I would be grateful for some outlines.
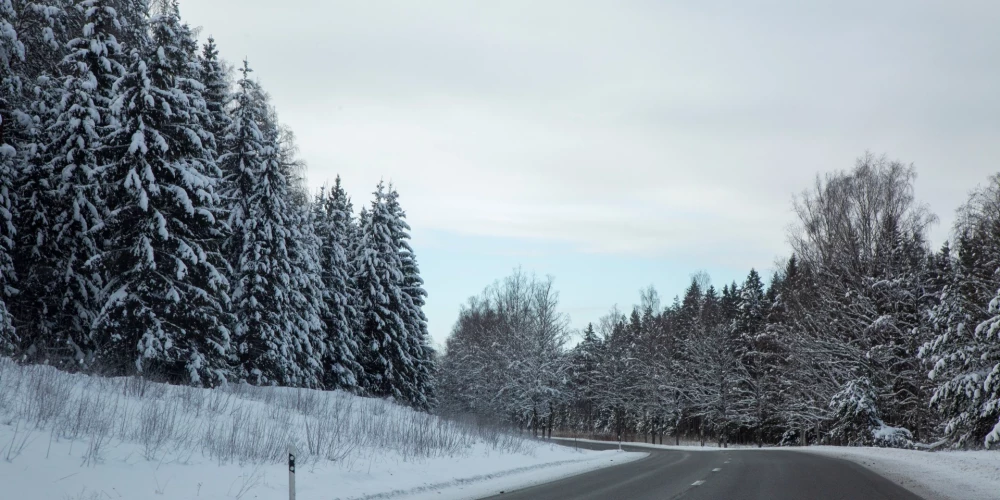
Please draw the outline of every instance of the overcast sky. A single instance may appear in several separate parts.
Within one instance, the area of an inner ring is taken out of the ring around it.
[[[666,301],[681,292],[693,271],[706,270],[717,284],[742,279],[752,266],[769,273],[777,256],[787,254],[786,229],[793,222],[792,195],[808,187],[818,173],[847,168],[867,150],[916,164],[916,195],[942,218],[930,236],[935,246],[947,239],[954,212],[970,190],[1000,168],[1000,1],[589,1],[180,0],[183,19],[215,36],[223,57],[233,63],[247,56],[286,124],[295,131],[314,189],[341,175],[357,206],[366,202],[380,177],[395,182],[408,217],[429,296],[426,310],[436,342],[446,339],[463,301],[517,266],[554,277],[575,328],[595,320],[612,305],[636,303],[640,288],[654,283]]]

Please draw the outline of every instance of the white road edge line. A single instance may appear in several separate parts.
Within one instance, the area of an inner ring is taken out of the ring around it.
[[[705,483],[705,481],[703,480],[699,480],[692,483],[692,486],[699,486]]]

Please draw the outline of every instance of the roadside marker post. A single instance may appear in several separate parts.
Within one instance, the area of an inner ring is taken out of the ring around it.
[[[288,459],[289,481],[289,500],[295,500],[296,496],[295,489],[295,458],[297,454],[297,449],[292,443],[288,447]]]

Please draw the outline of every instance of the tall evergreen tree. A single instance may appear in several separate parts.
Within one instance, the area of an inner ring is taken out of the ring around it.
[[[121,26],[121,35],[119,42],[128,50],[135,50],[145,51],[149,48],[144,45],[150,42],[147,31],[150,8],[155,3],[162,4],[164,0],[113,0],[114,4]]]
[[[424,406],[428,403],[421,392],[414,375],[418,369],[419,359],[414,359],[408,327],[410,300],[402,288],[403,279],[401,258],[394,232],[398,231],[396,217],[388,204],[385,186],[379,182],[370,210],[363,215],[362,236],[355,266],[355,279],[359,292],[359,311],[361,315],[361,359],[365,373],[364,388],[370,395],[387,396],[418,406]]]
[[[221,146],[224,140],[226,132],[230,129],[231,121],[227,108],[231,100],[228,76],[219,58],[219,53],[213,37],[209,37],[203,49],[200,59],[200,65],[199,78],[204,87],[202,93],[208,113],[208,118],[206,122],[206,129],[215,137],[217,145]]]
[[[300,222],[289,203],[288,180],[281,168],[275,131],[267,116],[266,102],[260,100],[261,93],[250,77],[251,70],[245,60],[238,85],[231,127],[226,136],[225,154],[219,158],[227,173],[227,198],[237,201],[229,215],[229,225],[233,231],[226,249],[233,269],[233,301],[236,318],[234,338],[241,377],[255,384],[319,387],[322,379],[324,348],[320,310],[315,302],[323,300],[319,289],[311,297],[306,286],[316,270],[303,267],[308,261],[301,232],[294,227]]]
[[[12,211],[14,207],[12,200],[16,175],[17,153],[6,129],[11,128],[12,112],[12,104],[10,100],[20,88],[19,80],[13,71],[12,64],[24,58],[24,48],[13,25],[16,13],[10,0],[0,0],[0,353],[12,353],[17,342],[15,335],[14,322],[7,304],[15,292],[14,285],[15,273],[12,255],[15,235],[15,231]]]
[[[14,327],[18,329],[17,350],[24,354],[36,354],[32,347],[39,344],[45,332],[44,325],[36,325],[32,298],[19,293],[26,290],[35,261],[32,225],[41,222],[48,227],[47,205],[40,193],[53,190],[44,166],[49,160],[47,127],[52,120],[52,108],[60,100],[61,90],[56,78],[59,63],[65,53],[67,26],[67,9],[72,3],[65,0],[43,0],[27,2],[13,2],[9,16],[2,16],[11,29],[4,29],[6,37],[11,43],[3,50],[9,56],[3,56],[7,70],[3,78],[0,114],[3,118],[4,141],[14,148],[6,150],[6,162],[12,188],[6,193],[12,222],[9,255],[18,284],[16,297],[7,281],[8,303],[14,315]]]
[[[117,124],[111,113],[112,89],[114,83],[124,73],[122,50],[116,38],[119,25],[115,11],[106,0],[81,0],[76,7],[84,19],[81,35],[68,43],[68,53],[62,64],[61,97],[55,105],[53,122],[47,127],[49,160],[36,169],[31,181],[24,184],[26,203],[22,210],[26,215],[21,232],[23,259],[23,292],[19,303],[22,310],[22,320],[32,324],[35,348],[44,350],[38,354],[54,363],[69,359],[79,366],[93,355],[94,347],[91,337],[91,328],[99,306],[98,297],[102,284],[101,276],[89,263],[101,249],[95,232],[101,228],[106,210],[99,183],[101,172],[109,159],[102,153],[105,139]]]
[[[581,421],[577,423],[579,427],[590,432],[594,431],[594,422],[597,416],[598,403],[596,391],[596,384],[599,374],[598,370],[601,356],[602,344],[595,331],[592,323],[588,323],[583,332],[583,337],[580,343],[574,347],[570,354],[570,374],[573,391],[573,405]]]
[[[954,446],[967,447],[974,446],[997,447],[1000,442],[1000,333],[1000,276],[996,272],[1000,267],[1000,175],[994,175],[987,186],[973,193],[969,201],[959,212],[959,220],[956,226],[958,237],[956,244],[957,258],[950,264],[953,270],[933,314],[936,335],[921,348],[920,355],[931,364],[930,377],[935,385],[931,401],[944,419],[944,435]]]
[[[228,283],[224,274],[224,262],[208,243],[219,237],[219,224],[215,216],[219,199],[215,191],[219,174],[202,142],[209,137],[197,119],[204,114],[204,101],[186,91],[176,72],[185,59],[180,21],[174,11],[151,17],[148,51],[133,50],[127,72],[113,86],[117,96],[111,106],[121,126],[108,137],[109,151],[120,159],[104,170],[103,179],[111,188],[110,208],[104,234],[108,246],[96,260],[108,280],[103,293],[104,303],[95,324],[95,336],[112,372],[160,372],[172,380],[201,385],[213,385],[227,380],[230,333],[227,327]]]
[[[430,337],[427,325],[427,319],[423,311],[426,294],[415,254],[410,243],[410,227],[406,221],[406,214],[400,205],[398,192],[390,184],[386,198],[387,205],[394,218],[392,234],[400,258],[401,287],[406,299],[403,312],[405,319],[409,343],[409,349],[415,361],[413,377],[417,390],[427,405],[433,406],[435,402],[433,380],[435,352],[430,345]]]
[[[756,432],[756,440],[759,447],[764,441],[765,426],[772,424],[771,420],[776,412],[774,405],[777,388],[775,365],[775,346],[767,331],[767,317],[769,306],[763,284],[758,273],[752,269],[742,287],[737,306],[738,310],[734,324],[739,339],[737,350],[748,374],[746,392],[748,396],[744,410],[749,417],[749,423]]]
[[[362,369],[357,360],[358,345],[355,339],[355,332],[359,330],[360,323],[356,305],[359,296],[353,280],[352,264],[348,256],[348,249],[353,231],[352,204],[341,184],[341,180],[338,175],[334,185],[329,191],[321,190],[314,204],[316,214],[314,218],[315,232],[322,242],[321,263],[326,311],[324,319],[327,343],[327,356],[324,363],[326,388],[356,389],[363,376]]]

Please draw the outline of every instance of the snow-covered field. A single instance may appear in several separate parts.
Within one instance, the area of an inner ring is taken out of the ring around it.
[[[299,500],[363,498],[473,498],[644,457],[641,453],[588,452],[518,437],[484,426],[446,420],[381,401],[334,392],[237,386],[211,390],[157,384],[133,378],[104,378],[62,373],[48,367],[20,366],[0,357],[0,498],[28,498],[42,500],[155,499],[288,499],[287,445],[297,445],[297,490]]]

